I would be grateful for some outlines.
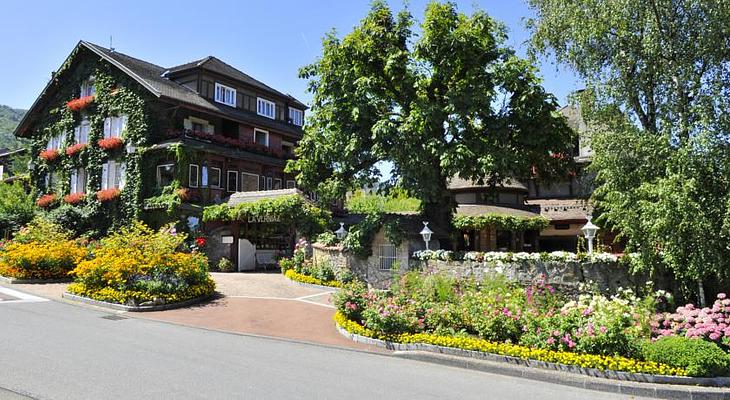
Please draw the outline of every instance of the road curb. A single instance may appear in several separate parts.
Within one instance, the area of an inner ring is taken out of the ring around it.
[[[393,356],[397,357],[496,374],[505,375],[606,392],[661,399],[716,400],[730,400],[730,391],[726,388],[692,386],[702,382],[728,385],[729,378],[703,378],[669,377],[608,371],[602,375],[603,371],[577,367],[573,369],[563,365],[530,360],[524,360],[512,357],[425,344],[404,344],[380,340],[348,332],[340,326],[336,325],[339,332],[352,340],[360,343],[383,347],[394,351]],[[631,375],[637,375],[645,379],[653,378],[662,382],[637,381],[631,380]],[[667,382],[664,378],[672,378],[672,383]]]
[[[190,306],[203,302],[214,297],[214,295],[207,295],[187,300],[180,302],[146,306],[131,306],[101,301],[69,293],[70,292],[64,292],[61,297],[70,301],[119,311],[134,312],[143,312],[162,311]]]
[[[0,276],[0,282],[7,284],[38,284],[61,283],[68,283],[73,281],[69,278],[53,279],[26,279]]]

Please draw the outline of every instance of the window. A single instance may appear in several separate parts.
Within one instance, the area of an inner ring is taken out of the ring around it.
[[[269,133],[270,132],[256,128],[254,130],[254,137],[255,143],[268,147],[269,145]]]
[[[127,122],[127,116],[107,117],[104,122],[104,138],[121,138]]]
[[[95,93],[94,81],[93,78],[90,78],[86,80],[81,84],[80,93],[80,97],[93,96]]]
[[[116,161],[108,161],[102,165],[102,170],[101,189],[104,190],[116,188],[123,189],[125,184],[125,175],[126,167],[125,163],[121,163]],[[160,166],[158,166],[158,182],[159,180]]]
[[[216,82],[215,85],[215,101],[224,104],[234,107],[236,106],[236,90],[234,89]]]
[[[157,186],[160,188],[171,185],[175,178],[174,164],[166,164],[162,165],[157,165]]]
[[[238,189],[238,175],[237,171],[234,171],[230,170],[228,171],[227,172],[227,191],[230,192],[236,192]]]
[[[90,122],[86,119],[82,119],[80,126],[77,126],[74,130],[74,137],[75,143],[79,144],[88,143],[89,134],[90,130]]]
[[[192,131],[195,132],[204,132],[204,127],[202,123],[196,122],[192,122]]]
[[[273,181],[271,177],[267,177],[266,180],[266,190],[272,190],[273,186]]]
[[[247,192],[252,191],[259,191],[259,176],[255,174],[250,173],[242,172],[241,191]]]
[[[257,114],[263,116],[273,119],[275,119],[275,103],[265,99],[261,98],[257,98]]]
[[[47,150],[57,150],[64,144],[66,135],[64,134],[59,134],[49,139],[48,145],[47,146]]]
[[[264,176],[260,176],[259,179],[259,190],[266,190],[266,177]]]
[[[293,180],[287,180],[286,183],[286,188],[288,189],[292,189],[296,188],[296,182]]]
[[[220,188],[221,186],[221,169],[219,168],[212,167],[210,168],[209,177],[209,183],[210,187],[215,188]]]
[[[77,168],[72,171],[70,181],[70,193],[84,193],[86,189],[86,173],[84,168]]]
[[[302,126],[303,124],[303,114],[304,114],[302,110],[290,107],[289,108],[289,118],[291,123],[295,125]]]
[[[395,245],[391,244],[385,244],[380,246],[379,263],[379,270],[392,270],[397,261],[397,250]]]
[[[277,178],[278,179],[274,179],[273,185],[273,189],[276,190],[282,189],[282,180]]]
[[[192,188],[197,188],[199,185],[199,170],[200,170],[199,166],[194,164],[190,164],[189,167],[189,177],[188,186]]]
[[[554,229],[557,230],[569,230],[570,228],[570,224],[563,224],[557,223],[554,225]]]
[[[207,187],[209,183],[208,169],[207,164],[206,166],[205,163],[200,167],[201,172],[200,177],[201,175],[201,187]]]
[[[293,156],[294,154],[294,144],[290,142],[284,141],[282,141],[282,153],[288,156]]]

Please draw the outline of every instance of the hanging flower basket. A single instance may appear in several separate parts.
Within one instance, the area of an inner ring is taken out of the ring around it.
[[[98,142],[99,147],[105,150],[109,151],[121,148],[123,146],[124,142],[119,138],[103,138],[105,139],[100,139]]]
[[[57,196],[54,194],[47,194],[42,196],[38,199],[36,203],[39,207],[43,208],[47,208],[54,204],[57,200]]]
[[[94,101],[94,96],[85,96],[80,98],[71,100],[67,102],[67,106],[69,110],[74,111],[79,111],[85,108]]]
[[[50,149],[52,150],[45,150],[40,152],[40,157],[46,161],[51,162],[59,158],[60,154],[58,150],[54,149]]]
[[[86,193],[80,192],[76,193],[72,193],[68,195],[64,196],[63,201],[68,204],[75,205],[80,203],[85,199],[86,195]]]
[[[106,202],[114,200],[120,197],[121,193],[120,189],[114,188],[112,189],[101,190],[96,193],[96,195],[97,199],[102,202]]]
[[[67,156],[71,157],[76,155],[80,153],[83,149],[87,147],[87,143],[78,143],[67,148],[65,152]]]
[[[187,201],[191,199],[191,193],[189,189],[187,188],[180,188],[176,192],[181,201]]]

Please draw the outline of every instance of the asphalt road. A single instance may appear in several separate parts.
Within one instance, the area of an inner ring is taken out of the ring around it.
[[[103,318],[113,314],[57,302],[4,302],[0,303],[0,399],[244,399],[544,399],[606,399],[629,398],[604,393],[396,358],[388,356],[279,340],[223,333],[134,318],[114,320]]]

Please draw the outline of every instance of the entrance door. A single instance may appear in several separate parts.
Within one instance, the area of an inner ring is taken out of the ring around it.
[[[239,239],[238,248],[238,271],[251,271],[255,270],[256,263],[255,256],[255,247],[247,239]]]

